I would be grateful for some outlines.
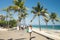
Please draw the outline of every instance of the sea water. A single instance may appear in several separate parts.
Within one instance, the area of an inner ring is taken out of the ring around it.
[[[46,27],[46,25],[39,25],[41,26],[38,25],[32,25],[34,29],[35,28],[40,28],[41,27],[43,29],[48,29],[60,30],[60,25],[55,25],[53,29],[53,25],[47,25],[47,28]]]

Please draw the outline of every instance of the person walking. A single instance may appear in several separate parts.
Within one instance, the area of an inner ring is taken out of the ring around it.
[[[31,40],[32,28],[31,24],[29,27],[29,32],[30,40]]]

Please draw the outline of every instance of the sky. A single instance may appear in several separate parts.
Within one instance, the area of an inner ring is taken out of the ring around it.
[[[30,10],[27,11],[29,15],[27,16],[26,20],[26,24],[30,24],[30,20],[32,19],[34,15],[31,13],[32,7],[36,6],[38,1],[39,3],[40,1],[41,6],[44,6],[42,7],[47,8],[47,13],[48,11],[50,15],[51,12],[56,12],[59,18],[60,16],[60,7],[59,3],[60,5],[60,0],[26,0],[24,5]],[[0,0],[0,10],[0,14],[6,15],[7,12],[3,11],[1,11],[3,8],[6,8],[11,5],[14,5],[13,0]],[[38,23],[38,17],[36,17],[31,24],[36,25],[34,24],[38,25],[39,21]],[[43,17],[40,17],[40,23],[41,25],[45,25],[45,23]],[[16,19],[19,18],[17,16],[17,12],[16,14],[12,16]],[[52,25],[52,22],[50,21],[49,20],[48,25]],[[54,22],[57,24],[55,25],[60,25],[60,23],[58,22]]]

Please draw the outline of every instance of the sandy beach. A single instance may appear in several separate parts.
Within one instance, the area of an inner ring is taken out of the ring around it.
[[[7,31],[9,29],[4,28],[0,28],[0,31]]]
[[[29,33],[26,32],[26,29],[25,30],[8,30],[8,29],[2,29],[2,30],[0,29],[0,40],[9,40],[9,39],[13,39],[13,40],[29,40]],[[46,30],[46,29],[43,29],[41,31],[38,28],[33,28],[33,31],[35,31],[35,32],[32,32],[32,37],[31,37],[32,39],[31,40],[48,40],[49,39],[39,34],[37,34],[37,33],[41,32],[42,34],[48,35],[49,34],[50,36],[53,35],[53,37],[56,36],[56,38],[54,40],[60,40],[59,37],[60,37],[60,30]],[[37,32],[36,34],[35,32]],[[46,33],[48,33],[46,34]],[[58,39],[57,39],[58,38]]]
[[[33,28],[33,32],[34,31],[39,34],[41,34],[48,37],[53,38],[55,40],[60,40],[60,30],[52,30],[42,29],[41,31],[37,28]]]
[[[25,31],[27,30],[23,30],[23,31],[21,30],[17,31],[19,30],[12,30],[10,31],[0,31],[0,40],[7,40],[11,39],[16,40],[29,40],[29,34]],[[32,33],[32,39],[30,40],[48,40],[48,39],[44,37],[33,32]]]

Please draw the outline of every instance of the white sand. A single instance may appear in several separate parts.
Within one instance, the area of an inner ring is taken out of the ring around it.
[[[46,36],[52,38],[56,40],[60,40],[60,30],[46,30],[44,29],[40,31],[38,28],[33,28],[33,32],[34,31],[38,33]]]
[[[9,29],[4,28],[0,28],[0,31],[7,31]]]
[[[20,40],[29,40],[29,33],[28,33],[24,30],[25,31],[19,30],[20,31],[15,30],[13,31],[0,31],[0,39],[8,40],[8,39],[12,38],[13,40],[17,40],[15,39]],[[33,40],[48,40],[48,39],[42,36],[35,33],[32,33],[32,37],[36,37],[34,38],[31,39]]]
[[[16,30],[12,31],[14,30],[10,31],[7,30],[9,29],[4,29],[0,28],[0,39],[2,39],[6,40],[11,38],[15,40],[16,39],[20,39],[25,38],[25,40],[29,40],[29,33],[26,33],[25,29],[24,31],[19,30],[21,31]],[[55,38],[55,40],[60,40],[60,30],[47,30],[43,29],[41,32],[39,29],[35,28],[33,28],[33,31],[35,31],[39,33],[44,34],[48,36],[50,37],[53,36],[52,38],[56,37]],[[48,39],[42,36],[35,33],[32,33],[32,37],[36,37],[31,40],[48,40]],[[51,36],[49,36],[49,35],[50,35]]]

